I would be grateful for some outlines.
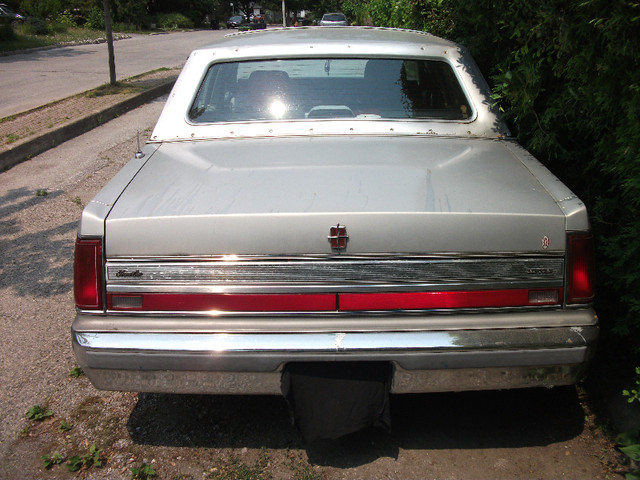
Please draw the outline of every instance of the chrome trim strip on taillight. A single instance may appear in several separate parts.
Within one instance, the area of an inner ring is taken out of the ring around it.
[[[379,256],[336,258],[279,257],[252,259],[248,258],[187,260],[115,259],[107,260],[107,291],[123,293],[137,292],[180,293],[281,293],[406,291],[462,290],[563,287],[565,260],[558,255],[530,256],[523,257],[505,256],[448,257],[438,256],[383,257]]]

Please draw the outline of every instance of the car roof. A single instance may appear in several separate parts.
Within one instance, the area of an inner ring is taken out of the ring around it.
[[[294,28],[278,28],[259,31],[240,32],[227,35],[214,43],[203,46],[198,50],[214,48],[235,47],[263,47],[269,45],[291,45],[308,44],[312,48],[336,46],[343,46],[347,41],[351,48],[356,49],[360,46],[369,46],[376,44],[400,47],[401,46],[407,47],[411,45],[446,47],[451,48],[459,47],[455,43],[435,36],[428,33],[410,30],[374,27],[337,26],[331,29],[325,29],[312,26],[303,26]]]

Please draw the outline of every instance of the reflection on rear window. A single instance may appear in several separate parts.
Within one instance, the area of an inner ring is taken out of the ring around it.
[[[342,59],[299,59],[219,63],[210,67],[189,113],[190,121],[197,123],[229,122],[263,120],[342,119],[346,118],[365,119],[421,119],[464,120],[470,118],[471,107],[452,69],[446,62],[434,60],[368,59]]]

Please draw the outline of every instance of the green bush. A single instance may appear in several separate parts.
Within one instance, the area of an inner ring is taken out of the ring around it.
[[[426,31],[439,36],[450,37],[454,24],[453,18],[454,10],[451,0],[364,0],[345,0],[342,4],[342,11],[358,25],[371,25],[400,28],[407,28]]]
[[[65,33],[71,28],[78,27],[71,13],[68,10],[64,12],[57,15],[49,24],[49,30],[55,33]]]
[[[172,30],[172,29],[193,28],[193,22],[185,16],[179,13],[169,13],[167,14],[161,13],[157,15],[158,21],[158,26],[163,29]]]
[[[138,29],[135,25],[127,23],[121,22],[116,22],[112,24],[112,30],[116,32],[129,32],[134,31]]]
[[[13,40],[16,36],[11,23],[10,19],[4,18],[0,18],[0,41],[4,41]]]
[[[85,27],[96,30],[105,30],[105,25],[104,10],[98,8],[94,6],[89,12],[85,23]]]
[[[132,26],[126,30],[133,30],[142,28],[147,12],[147,8],[148,0],[114,0],[114,12],[113,19],[117,22]]]
[[[63,10],[61,0],[21,0],[19,10],[28,17],[35,17],[44,20],[54,18]]]
[[[58,14],[56,18],[55,17],[55,22],[69,28],[77,27],[77,24],[73,17],[73,16],[69,10],[65,10],[64,12]]]
[[[34,17],[28,17],[24,23],[24,30],[25,34],[32,35],[47,35],[50,31],[48,26],[46,22],[38,18]]]

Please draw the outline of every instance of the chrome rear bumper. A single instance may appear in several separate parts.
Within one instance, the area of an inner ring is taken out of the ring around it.
[[[96,387],[101,389],[149,392],[232,394],[280,394],[280,373],[287,362],[310,361],[387,361],[393,365],[392,393],[403,393],[495,389],[574,384],[578,380],[591,356],[598,332],[592,312],[593,325],[562,327],[505,328],[423,331],[408,331],[264,333],[159,332],[80,331],[72,329],[74,351],[80,364]]]

